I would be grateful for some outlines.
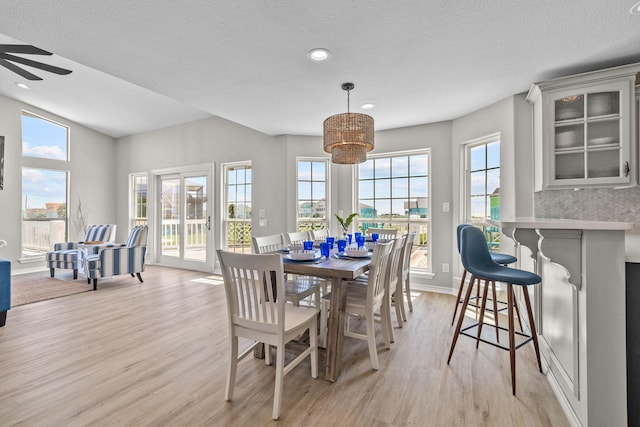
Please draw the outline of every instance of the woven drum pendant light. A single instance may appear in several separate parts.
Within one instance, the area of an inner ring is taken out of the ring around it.
[[[354,88],[354,83],[344,83],[341,88],[347,91],[348,96],[347,113],[336,114],[327,118],[323,123],[324,145],[324,151],[332,154],[332,162],[339,164],[356,164],[366,161],[366,153],[374,148],[374,121],[372,117],[365,114],[349,112],[349,91]]]

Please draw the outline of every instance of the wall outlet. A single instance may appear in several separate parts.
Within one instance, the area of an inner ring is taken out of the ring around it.
[[[443,263],[442,266],[442,272],[445,273],[449,273],[449,264],[447,263]]]
[[[259,227],[266,227],[267,225],[267,220],[265,219],[260,219],[259,222]]]
[[[443,202],[443,212],[449,212],[450,210],[450,203],[448,202]]]

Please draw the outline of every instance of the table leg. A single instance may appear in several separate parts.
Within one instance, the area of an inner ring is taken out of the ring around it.
[[[328,324],[326,351],[325,379],[329,381],[335,382],[340,374],[342,363],[342,352],[344,337],[345,311],[346,305],[346,296],[347,296],[345,283],[339,278],[332,278],[330,309]]]

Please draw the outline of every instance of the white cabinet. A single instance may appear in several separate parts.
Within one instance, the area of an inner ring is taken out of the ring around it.
[[[610,187],[635,185],[637,180],[635,98],[635,81],[640,65],[620,67],[563,78],[533,85],[527,97],[534,106],[535,191],[560,188]]]
[[[627,426],[626,336],[625,295],[625,230],[631,229],[631,223],[543,219],[517,219],[501,223],[503,233],[518,242],[516,250],[521,263],[526,252],[535,259],[536,270],[542,277],[542,285],[535,288],[535,310],[543,368],[557,397],[572,425],[591,426]]]

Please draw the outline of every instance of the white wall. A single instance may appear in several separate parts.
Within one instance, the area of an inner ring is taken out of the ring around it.
[[[375,148],[370,154],[395,152],[429,148],[431,152],[431,169],[430,173],[431,187],[430,195],[432,206],[431,216],[432,222],[431,236],[432,242],[431,249],[433,276],[415,275],[413,282],[415,286],[425,289],[443,289],[447,292],[451,281],[450,273],[442,273],[441,269],[442,263],[451,263],[451,244],[449,231],[451,227],[451,213],[442,213],[442,202],[451,202],[450,158],[451,122],[436,123],[375,132]],[[287,207],[288,212],[287,229],[295,230],[295,202],[296,198],[295,177],[295,157],[331,157],[323,149],[322,137],[287,136],[287,174],[292,177],[288,185]],[[333,215],[342,209],[345,214],[357,211],[355,201],[357,196],[354,192],[354,174],[355,166],[330,164],[331,176],[331,206],[328,211],[331,218],[331,229],[335,234],[340,231]]]
[[[118,240],[125,239],[129,229],[128,177],[130,173],[149,173],[155,170],[210,164],[214,171],[214,188],[209,191],[215,203],[213,219],[215,247],[221,247],[220,215],[221,163],[251,160],[253,165],[253,211],[266,210],[267,227],[258,227],[258,216],[254,215],[253,227],[255,235],[265,235],[295,229],[296,175],[296,156],[329,158],[322,148],[322,137],[288,135],[273,137],[218,117],[211,118],[114,140],[61,118],[30,107],[33,112],[71,126],[71,210],[77,203],[77,194],[90,210],[90,222],[115,222],[118,226]],[[520,94],[453,121],[380,131],[375,133],[376,149],[371,153],[386,153],[427,148],[431,149],[430,196],[432,207],[431,251],[433,276],[416,276],[414,282],[419,287],[449,292],[456,283],[458,256],[455,246],[455,228],[460,220],[460,144],[486,135],[501,132],[502,181],[501,198],[503,216],[522,216],[532,209],[533,196],[528,189],[530,170],[530,107]],[[21,196],[20,183],[20,109],[25,106],[13,100],[0,97],[0,135],[6,136],[6,152],[5,191],[0,192],[0,212],[3,218],[14,218],[3,223],[19,223]],[[338,230],[333,214],[339,211],[350,212],[355,211],[354,166],[331,164],[331,228],[335,234]],[[0,225],[0,237],[16,243],[0,250],[0,257],[16,260],[19,256],[19,229]],[[519,189],[525,183],[525,192],[515,192],[515,170],[519,171],[517,176]],[[442,202],[450,202],[451,210],[447,213],[442,211]],[[73,160],[85,158],[95,160],[74,165]],[[442,273],[444,263],[451,265],[451,273]]]
[[[501,218],[506,219],[518,216],[533,216],[533,168],[531,131],[532,127],[531,106],[526,103],[524,95],[518,94],[457,119],[453,120],[452,131],[451,160],[452,197],[455,202],[453,210],[453,224],[450,230],[450,240],[455,242],[457,225],[463,221],[463,183],[460,178],[464,175],[464,166],[462,161],[463,145],[468,142],[494,134],[500,134],[501,176],[500,175]],[[456,247],[454,245],[451,256],[454,261],[454,281],[451,285],[457,290],[462,271]],[[515,248],[510,244],[503,244],[500,252],[513,253]],[[508,242],[503,238],[503,243]]]
[[[212,117],[198,121],[117,139],[117,157],[118,161],[117,184],[118,197],[117,214],[119,228],[129,229],[128,218],[128,177],[130,173],[150,172],[154,170],[205,164],[213,164],[215,170],[213,188],[209,190],[210,200],[215,201],[214,210],[211,222],[214,226],[214,240],[216,248],[220,247],[222,237],[220,224],[221,214],[220,200],[221,178],[221,164],[231,162],[252,161],[253,193],[252,209],[254,213],[252,224],[254,235],[264,235],[282,232],[286,227],[286,186],[287,182],[286,167],[286,141],[281,137],[272,137],[235,123],[218,117]],[[266,213],[267,227],[258,227],[258,209],[264,209]],[[152,232],[149,237],[149,244],[152,248],[155,240]],[[148,261],[152,261],[152,253]]]
[[[0,248],[0,258],[12,261],[12,271],[45,268],[45,262],[20,264],[21,246],[22,165],[36,167],[43,166],[43,161],[36,159],[22,159],[21,111],[25,110],[70,127],[70,162],[59,162],[59,168],[70,170],[69,199],[69,212],[73,213],[77,208],[79,198],[88,211],[88,223],[115,223],[116,188],[115,145],[114,139],[79,125],[69,120],[6,97],[0,95],[0,135],[5,136],[5,165],[4,188],[0,193],[0,239],[7,240],[8,246]],[[69,235],[72,240],[77,240],[85,235],[69,221]],[[117,238],[123,238],[122,229],[117,229]]]

